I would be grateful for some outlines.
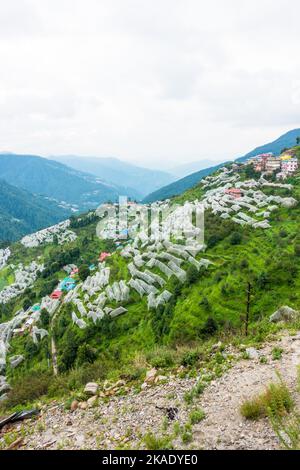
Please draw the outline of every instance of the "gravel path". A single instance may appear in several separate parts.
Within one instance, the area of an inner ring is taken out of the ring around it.
[[[265,386],[270,382],[278,380],[277,375],[278,371],[291,390],[296,390],[297,367],[300,363],[300,336],[292,337],[285,336],[278,345],[284,350],[282,360],[276,361],[271,360],[271,353],[274,346],[268,345],[259,352],[269,359],[267,364],[262,364],[257,360],[245,360],[238,363],[227,373],[205,390],[201,398],[201,404],[206,413],[207,417],[203,422],[194,427],[195,442],[199,447],[209,449],[275,449],[279,447],[278,441],[270,427],[267,419],[255,421],[247,421],[239,414],[239,407],[244,400],[264,391]],[[299,401],[296,394],[295,399]]]
[[[39,420],[22,425],[18,424],[16,429],[26,426],[26,434],[21,449],[100,449],[143,448],[142,436],[147,432],[153,432],[157,435],[164,435],[172,433],[174,421],[170,421],[167,427],[166,408],[174,407],[178,409],[177,421],[182,425],[186,423],[191,409],[184,401],[184,394],[192,388],[196,379],[181,379],[174,377],[169,379],[168,383],[150,387],[137,394],[130,393],[122,397],[112,397],[108,403],[101,403],[94,408],[83,410],[77,409],[73,412],[64,410],[63,406],[58,404],[44,410]],[[293,337],[285,335],[276,343],[267,345],[259,352],[267,358],[267,363],[263,364],[257,359],[239,361],[220,378],[212,382],[196,400],[193,406],[202,407],[207,418],[193,426],[193,442],[183,445],[180,436],[173,439],[173,446],[178,449],[190,448],[201,449],[279,449],[278,440],[270,427],[267,418],[254,422],[245,420],[239,413],[239,407],[244,400],[262,391],[268,383],[277,379],[276,371],[279,371],[282,377],[291,389],[296,390],[296,370],[300,360],[300,334]],[[284,350],[281,360],[276,361],[272,360],[272,350],[276,344]]]

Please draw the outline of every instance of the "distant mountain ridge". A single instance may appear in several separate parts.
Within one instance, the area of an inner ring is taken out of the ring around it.
[[[242,162],[258,154],[271,152],[278,156],[284,148],[289,148],[295,146],[297,137],[300,137],[300,128],[297,128],[288,132],[284,134],[274,141],[258,147],[248,153],[242,157],[236,159],[237,162],[241,161]]]
[[[179,178],[184,178],[184,177],[189,175],[214,166],[219,164],[221,162],[218,160],[204,159],[202,160],[196,161],[176,166],[169,169],[169,172]]]
[[[131,197],[135,198],[139,196],[137,192],[130,188],[113,185],[101,180],[92,175],[78,171],[63,164],[52,160],[33,155],[0,154],[0,178],[13,185],[19,188],[24,189],[32,193],[42,195],[70,205],[76,205],[79,210],[85,210],[96,207],[100,204],[109,200],[116,201],[120,195],[126,194]]]
[[[34,232],[43,228],[57,223],[65,219],[70,215],[70,211],[60,207],[54,202],[48,200],[40,196],[34,195],[25,190],[17,188],[0,179],[0,240],[13,241],[17,240],[27,234]]]
[[[178,195],[194,186],[202,179],[214,172],[225,164],[223,163],[219,164],[219,165],[204,169],[192,174],[185,177],[171,184],[156,191],[144,198],[142,202],[147,203],[154,202],[160,200],[168,199],[174,196]]]
[[[131,164],[116,158],[85,157],[73,156],[52,156],[53,159],[77,170],[89,173],[101,178],[106,181],[114,185],[132,188],[137,192],[140,199],[151,192],[176,180],[176,176],[163,171],[150,169]]]
[[[161,188],[145,197],[143,200],[144,203],[151,203],[160,200],[167,199],[180,194],[184,191],[196,185],[203,178],[211,174],[228,162],[224,162],[215,166],[210,167],[180,179],[171,184]],[[284,134],[274,141],[260,146],[243,156],[236,159],[235,162],[242,162],[253,156],[262,153],[272,152],[276,155],[279,155],[283,149],[292,147],[296,144],[296,140],[300,135],[300,127]]]

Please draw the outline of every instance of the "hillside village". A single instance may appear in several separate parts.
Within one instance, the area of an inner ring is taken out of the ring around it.
[[[60,364],[57,360],[57,350],[66,334],[88,334],[90,338],[102,329],[102,325],[135,315],[141,320],[141,312],[145,309],[155,322],[166,321],[163,312],[170,312],[169,305],[176,305],[176,301],[182,290],[206,279],[208,283],[212,272],[223,269],[224,262],[218,253],[207,249],[210,244],[198,242],[199,229],[192,224],[186,224],[186,220],[192,220],[192,215],[205,210],[223,223],[229,235],[232,227],[254,229],[260,238],[262,232],[272,231],[274,224],[274,215],[283,209],[291,214],[297,209],[299,200],[295,191],[295,176],[298,170],[298,162],[294,150],[277,158],[272,155],[259,155],[242,164],[227,165],[214,174],[203,179],[193,191],[197,191],[198,197],[191,197],[187,192],[187,198],[167,217],[162,232],[154,216],[150,225],[151,231],[147,233],[140,229],[140,212],[152,210],[157,215],[161,209],[172,208],[174,201],[170,200],[155,203],[152,207],[131,203],[126,207],[131,227],[119,234],[113,235],[115,220],[107,216],[103,217],[100,234],[102,247],[88,263],[70,262],[56,267],[60,279],[54,278],[51,291],[30,303],[30,294],[48,273],[49,268],[42,255],[44,248],[55,247],[59,250],[82,243],[80,236],[89,224],[100,220],[96,213],[92,212],[74,221],[68,220],[21,239],[19,246],[20,253],[35,252],[38,256],[26,264],[22,262],[16,263],[18,256],[14,245],[0,251],[0,273],[13,272],[12,280],[0,291],[0,302],[4,307],[15,301],[13,314],[0,324],[0,403],[4,404],[13,391],[13,382],[25,373],[34,357],[22,350],[22,345],[33,342],[35,354],[40,355],[46,346],[47,352],[43,360],[47,368],[57,375]],[[210,305],[211,299],[204,296],[203,305]],[[61,362],[65,354],[61,348]],[[95,244],[95,234],[90,239]],[[161,330],[169,331],[162,324]],[[51,349],[47,345],[51,337]],[[212,323],[214,332],[217,327]]]
[[[256,172],[263,172],[268,175],[272,175],[275,174],[277,179],[285,179],[294,174],[297,170],[299,166],[298,160],[296,156],[295,150],[285,150],[278,158],[271,153],[261,154],[251,158],[250,161],[253,165]]]
[[[268,187],[284,189],[291,191],[293,187],[289,184],[284,184],[268,182],[262,175],[259,180],[253,180],[239,181],[240,177],[231,170],[224,168],[219,175],[206,178],[200,182],[206,190],[205,197],[202,201],[206,209],[211,208],[214,214],[218,214],[224,219],[230,218],[234,222],[241,225],[250,225],[256,228],[269,228],[270,226],[268,219],[272,211],[276,210],[279,205],[291,208],[297,204],[297,200],[291,197],[268,196],[259,188]]]

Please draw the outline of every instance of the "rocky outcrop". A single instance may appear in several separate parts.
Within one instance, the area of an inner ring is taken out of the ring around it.
[[[284,306],[280,308],[270,316],[270,322],[275,323],[282,321],[286,321],[286,322],[295,320],[299,315],[299,312],[287,306]]]
[[[85,387],[84,392],[89,395],[93,395],[92,396],[97,394],[98,388],[99,388],[97,383],[89,382],[91,383],[87,383]]]

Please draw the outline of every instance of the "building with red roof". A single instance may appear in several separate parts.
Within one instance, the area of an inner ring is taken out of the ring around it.
[[[225,190],[225,193],[231,196],[236,199],[238,199],[242,197],[242,193],[241,189],[237,188],[229,188]]]
[[[58,300],[60,299],[62,295],[62,291],[58,290],[56,290],[50,295],[51,299]]]
[[[110,253],[104,252],[102,252],[99,256],[99,261],[102,262],[106,259],[106,258],[111,256]]]

